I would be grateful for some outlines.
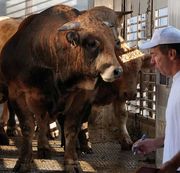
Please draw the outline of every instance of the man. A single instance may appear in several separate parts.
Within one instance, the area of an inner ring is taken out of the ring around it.
[[[137,152],[139,154],[147,154],[151,152],[156,150],[156,149],[164,146],[163,163],[158,173],[175,173],[177,169],[180,172],[180,31],[172,26],[168,26],[168,27],[156,30],[155,31],[152,38],[149,42],[144,43],[140,48],[143,49],[150,49],[151,57],[151,63],[164,75],[172,77],[173,81],[171,89],[168,100],[166,111],[166,123],[165,136],[163,137],[151,139],[149,138],[143,140],[141,139],[134,143],[133,147]]]

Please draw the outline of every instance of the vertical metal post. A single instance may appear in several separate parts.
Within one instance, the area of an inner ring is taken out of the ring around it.
[[[32,0],[26,0],[25,3],[25,16],[30,16],[28,15],[32,14]]]
[[[140,74],[140,92],[139,90],[140,94],[140,109],[139,107],[140,113],[139,111],[140,115],[144,116],[143,115],[143,100],[142,102],[143,94],[143,74],[141,70],[139,74]]]
[[[126,20],[125,22],[126,18],[124,15],[123,27],[123,31],[122,35],[124,39],[126,35],[126,28],[125,30],[126,26],[125,28],[126,24]],[[123,11],[126,11],[126,0],[124,0],[123,3]]]
[[[150,26],[151,24],[150,29],[150,35],[152,38],[154,24],[153,23],[154,19],[153,21],[153,0],[151,0],[151,19]]]

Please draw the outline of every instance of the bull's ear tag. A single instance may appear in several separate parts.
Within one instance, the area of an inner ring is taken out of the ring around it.
[[[78,45],[80,41],[80,37],[78,33],[79,32],[71,31],[67,33],[66,36],[67,41],[72,45],[70,46],[74,46],[73,47]]]

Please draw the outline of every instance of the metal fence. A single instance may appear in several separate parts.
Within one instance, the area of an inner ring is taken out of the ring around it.
[[[150,70],[145,72],[140,72],[140,81],[137,87],[137,96],[135,101],[128,101],[126,105],[127,109],[130,113],[135,113],[140,116],[151,119],[155,119],[156,117],[156,74],[154,71]]]

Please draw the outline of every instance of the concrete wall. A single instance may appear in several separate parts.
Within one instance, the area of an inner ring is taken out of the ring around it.
[[[164,85],[157,85],[157,101],[156,118],[156,137],[164,136],[165,124],[165,114],[167,102],[168,97],[170,89],[170,88]],[[163,149],[158,149],[156,153],[156,163],[158,167],[162,162]]]

